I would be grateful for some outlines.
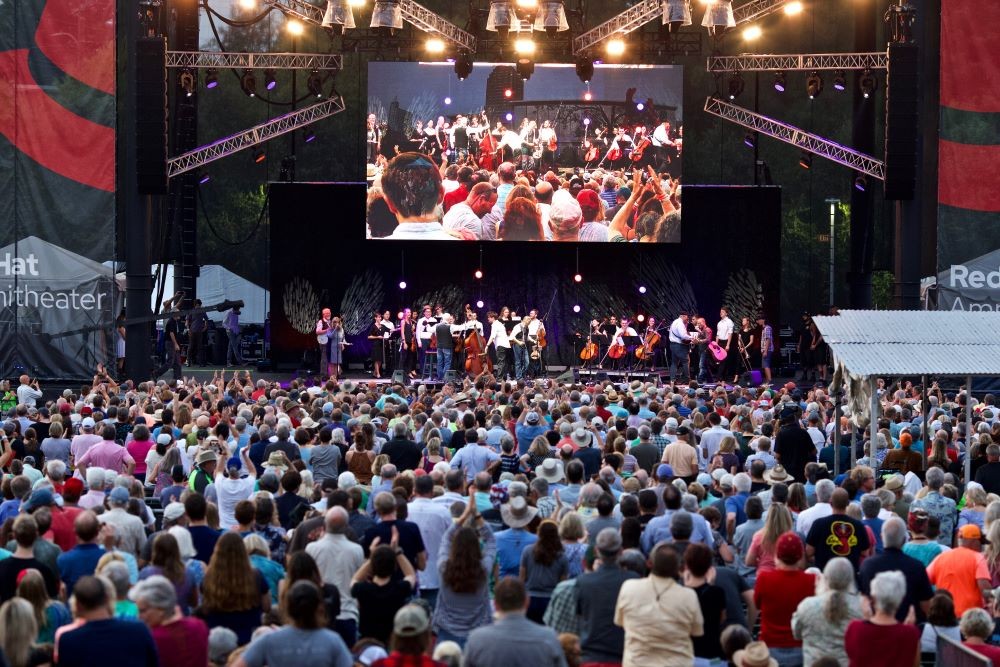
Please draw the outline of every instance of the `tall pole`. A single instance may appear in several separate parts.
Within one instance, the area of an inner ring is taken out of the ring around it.
[[[973,434],[972,425],[972,375],[966,376],[966,437],[965,448],[964,471],[964,484],[967,486],[971,479],[971,439]]]
[[[851,192],[850,241],[850,269],[848,274],[849,292],[849,303],[852,308],[870,308],[872,304],[872,276],[874,261],[874,223],[872,193],[873,187],[868,187],[863,191],[853,186]],[[854,83],[852,93],[853,109],[852,146],[863,153],[874,154],[875,132],[875,122],[874,99],[865,99],[860,90],[859,82],[862,72],[856,72],[853,78]],[[852,4],[855,18],[855,52],[871,52],[876,50],[876,16],[881,14],[874,0],[854,0]]]
[[[837,198],[829,198],[825,200],[829,207],[829,305],[831,309],[836,305],[835,294],[835,272],[836,216],[837,206],[841,201]]]
[[[874,475],[877,480],[879,468],[877,454],[878,449],[877,442],[878,428],[879,398],[875,376],[870,376],[868,380],[871,394],[870,405],[870,417],[869,424],[870,432],[869,459],[870,467],[874,470]]]

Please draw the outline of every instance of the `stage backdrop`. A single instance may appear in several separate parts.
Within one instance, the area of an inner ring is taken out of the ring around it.
[[[995,55],[995,41],[991,31],[981,29],[1000,20],[1000,3],[982,3],[975,0],[948,0],[942,3],[941,28],[941,64],[939,168],[939,218],[937,230],[939,289],[938,308],[952,310],[993,310],[1000,306],[1000,257],[993,251],[1000,247],[1000,100],[994,92],[1000,83],[1000,64]]]
[[[457,315],[468,302],[484,322],[486,313],[506,305],[521,313],[537,308],[550,334],[549,365],[576,364],[580,343],[574,333],[587,331],[588,320],[609,315],[651,315],[668,322],[682,309],[704,313],[713,327],[721,304],[731,305],[734,320],[762,312],[776,319],[779,301],[780,187],[684,186],[682,244],[412,243],[377,240],[352,240],[355,221],[363,217],[365,184],[271,183],[269,199],[272,229],[270,267],[272,357],[279,366],[301,364],[303,352],[316,348],[313,330],[324,306],[343,315],[350,342],[349,363],[367,359],[370,348],[366,338],[374,310],[390,310],[394,317],[401,308],[440,303]],[[484,273],[481,280],[473,277],[478,268]]]
[[[0,375],[9,377],[22,371],[40,377],[85,377],[93,372],[94,360],[105,361],[112,355],[113,279],[100,263],[113,258],[115,219],[115,5],[113,0],[20,0],[0,3],[0,202],[0,366]],[[57,339],[50,338],[80,325],[92,327],[90,331]]]

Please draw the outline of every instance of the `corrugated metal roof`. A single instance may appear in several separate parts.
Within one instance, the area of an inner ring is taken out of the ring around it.
[[[853,373],[864,375],[1000,375],[1000,312],[924,311],[856,311],[842,311],[836,316],[818,316],[813,318],[836,360]]]

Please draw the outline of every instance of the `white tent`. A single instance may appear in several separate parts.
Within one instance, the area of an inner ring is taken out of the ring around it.
[[[245,304],[240,315],[240,324],[263,324],[270,306],[270,298],[269,291],[219,265],[205,265],[200,267],[200,274],[197,280],[197,296],[206,306],[229,300],[242,300]],[[164,299],[173,294],[173,265],[167,265],[166,286],[164,293]],[[221,323],[226,313],[213,311],[208,313],[208,318]],[[157,309],[155,288],[151,298],[151,309]]]
[[[977,311],[1000,311],[1000,250],[996,250],[959,264],[954,264],[938,275],[938,310]]]

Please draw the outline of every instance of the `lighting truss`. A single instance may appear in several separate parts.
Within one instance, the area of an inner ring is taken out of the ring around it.
[[[609,38],[616,35],[624,35],[663,15],[663,9],[661,0],[642,0],[614,17],[577,37],[573,41],[573,55],[582,55],[589,49]]]
[[[292,69],[311,70],[340,70],[342,66],[342,57],[338,54],[267,53],[215,52],[193,51],[168,51],[166,57],[167,68],[182,68],[201,69],[205,68],[224,69],[265,69],[288,70]]]
[[[276,137],[292,132],[300,128],[344,111],[345,107],[342,97],[337,96],[278,117],[173,158],[167,160],[167,176],[173,177],[199,168],[209,163],[234,154],[244,149],[256,146]]]
[[[476,51],[476,39],[474,35],[460,28],[412,0],[399,0],[402,18],[420,30],[436,36],[472,53]],[[325,9],[304,0],[264,0],[264,4],[303,21],[315,25],[321,25]]]
[[[704,111],[748,129],[795,146],[808,153],[822,157],[877,179],[884,181],[885,171],[885,163],[870,156],[832,141],[717,98],[710,97],[706,100]]]
[[[862,53],[765,55],[746,54],[734,56],[712,56],[707,59],[707,71],[712,72],[731,72],[754,71],[758,72],[848,70],[886,70],[888,63],[888,52],[864,52]]]
[[[782,9],[793,0],[752,0],[734,8],[733,12],[735,21],[737,25],[744,23],[751,22],[765,17]]]

